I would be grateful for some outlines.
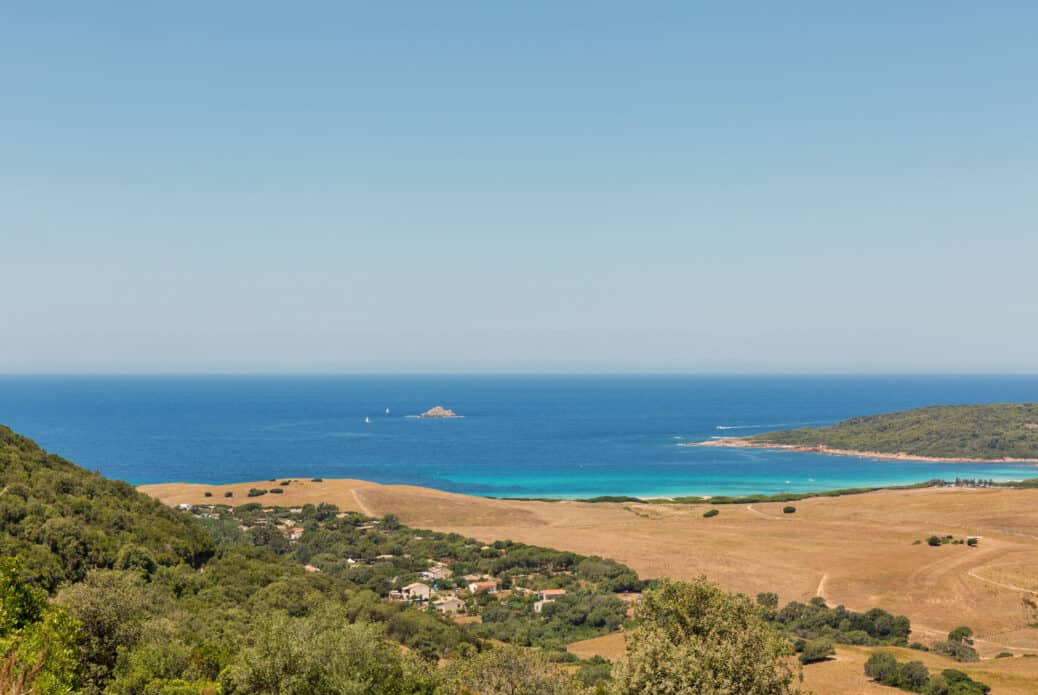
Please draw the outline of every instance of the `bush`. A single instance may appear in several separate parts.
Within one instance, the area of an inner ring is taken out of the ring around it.
[[[936,547],[941,545],[941,539],[935,535],[931,535],[927,540],[927,544],[932,547]]]
[[[703,518],[709,518],[717,516],[719,514],[719,510],[715,509],[711,509],[703,513]]]
[[[290,485],[292,481],[290,480],[283,480],[285,481],[281,481],[280,484],[282,487]]]
[[[865,675],[881,683],[892,682],[898,673],[898,665],[894,656],[886,652],[877,652],[872,653],[866,662],[864,668]]]
[[[803,649],[799,657],[800,662],[804,665],[824,661],[831,655],[836,653],[831,640],[823,639],[805,641]]]
[[[313,478],[312,477],[311,482],[319,483],[323,482],[323,478],[321,478],[317,477],[319,478]]]
[[[796,507],[791,505],[788,505],[783,508],[783,513],[790,514],[795,513],[796,511]]]
[[[967,545],[970,547],[975,547],[977,546],[979,541],[977,537],[971,537],[967,539]]]
[[[929,672],[926,666],[920,661],[912,661],[899,665],[897,675],[899,688],[918,692],[927,684],[930,678]]]
[[[1012,652],[1006,651],[1002,651],[995,656],[996,659],[1003,658],[1011,658],[1014,656]]]
[[[209,491],[204,492],[204,496],[208,498],[213,496],[213,493]]]
[[[226,498],[230,498],[234,496],[232,495],[235,494],[231,491],[228,491],[224,493],[224,497]]]
[[[274,488],[269,491],[272,494],[283,494],[284,492],[283,488]]]
[[[266,495],[268,491],[264,489],[251,488],[246,495],[249,497],[256,497]]]
[[[919,642],[913,642],[907,646],[910,649],[922,651],[929,651],[929,647]]]

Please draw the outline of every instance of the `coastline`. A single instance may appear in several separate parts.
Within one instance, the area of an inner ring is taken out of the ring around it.
[[[891,460],[943,463],[987,463],[994,464],[1005,463],[1038,465],[1038,458],[1016,458],[1006,457],[998,459],[992,459],[961,457],[938,457],[910,454],[903,452],[894,453],[864,450],[850,450],[833,448],[825,445],[798,445],[756,442],[740,437],[732,437],[696,442],[683,442],[677,446],[698,447],[749,448],[807,453],[814,453],[837,456]]]

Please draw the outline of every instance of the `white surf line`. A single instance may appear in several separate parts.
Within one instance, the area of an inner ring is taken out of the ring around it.
[[[1038,591],[1028,589],[1014,585],[998,582],[981,576],[975,573],[977,570],[972,569],[967,572],[967,575],[977,580],[999,587],[1032,595],[1038,593]]]

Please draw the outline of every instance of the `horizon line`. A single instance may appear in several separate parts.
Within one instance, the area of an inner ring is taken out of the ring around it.
[[[558,371],[431,371],[146,371],[20,372],[0,372],[0,378],[34,378],[113,377],[123,378],[144,377],[320,377],[342,378],[373,377],[1007,377],[1038,377],[1038,372],[1018,371],[784,371]]]

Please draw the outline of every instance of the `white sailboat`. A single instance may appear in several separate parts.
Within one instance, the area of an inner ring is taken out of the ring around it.
[[[371,418],[369,416],[365,416],[364,420],[365,424],[371,424],[372,422]]]

